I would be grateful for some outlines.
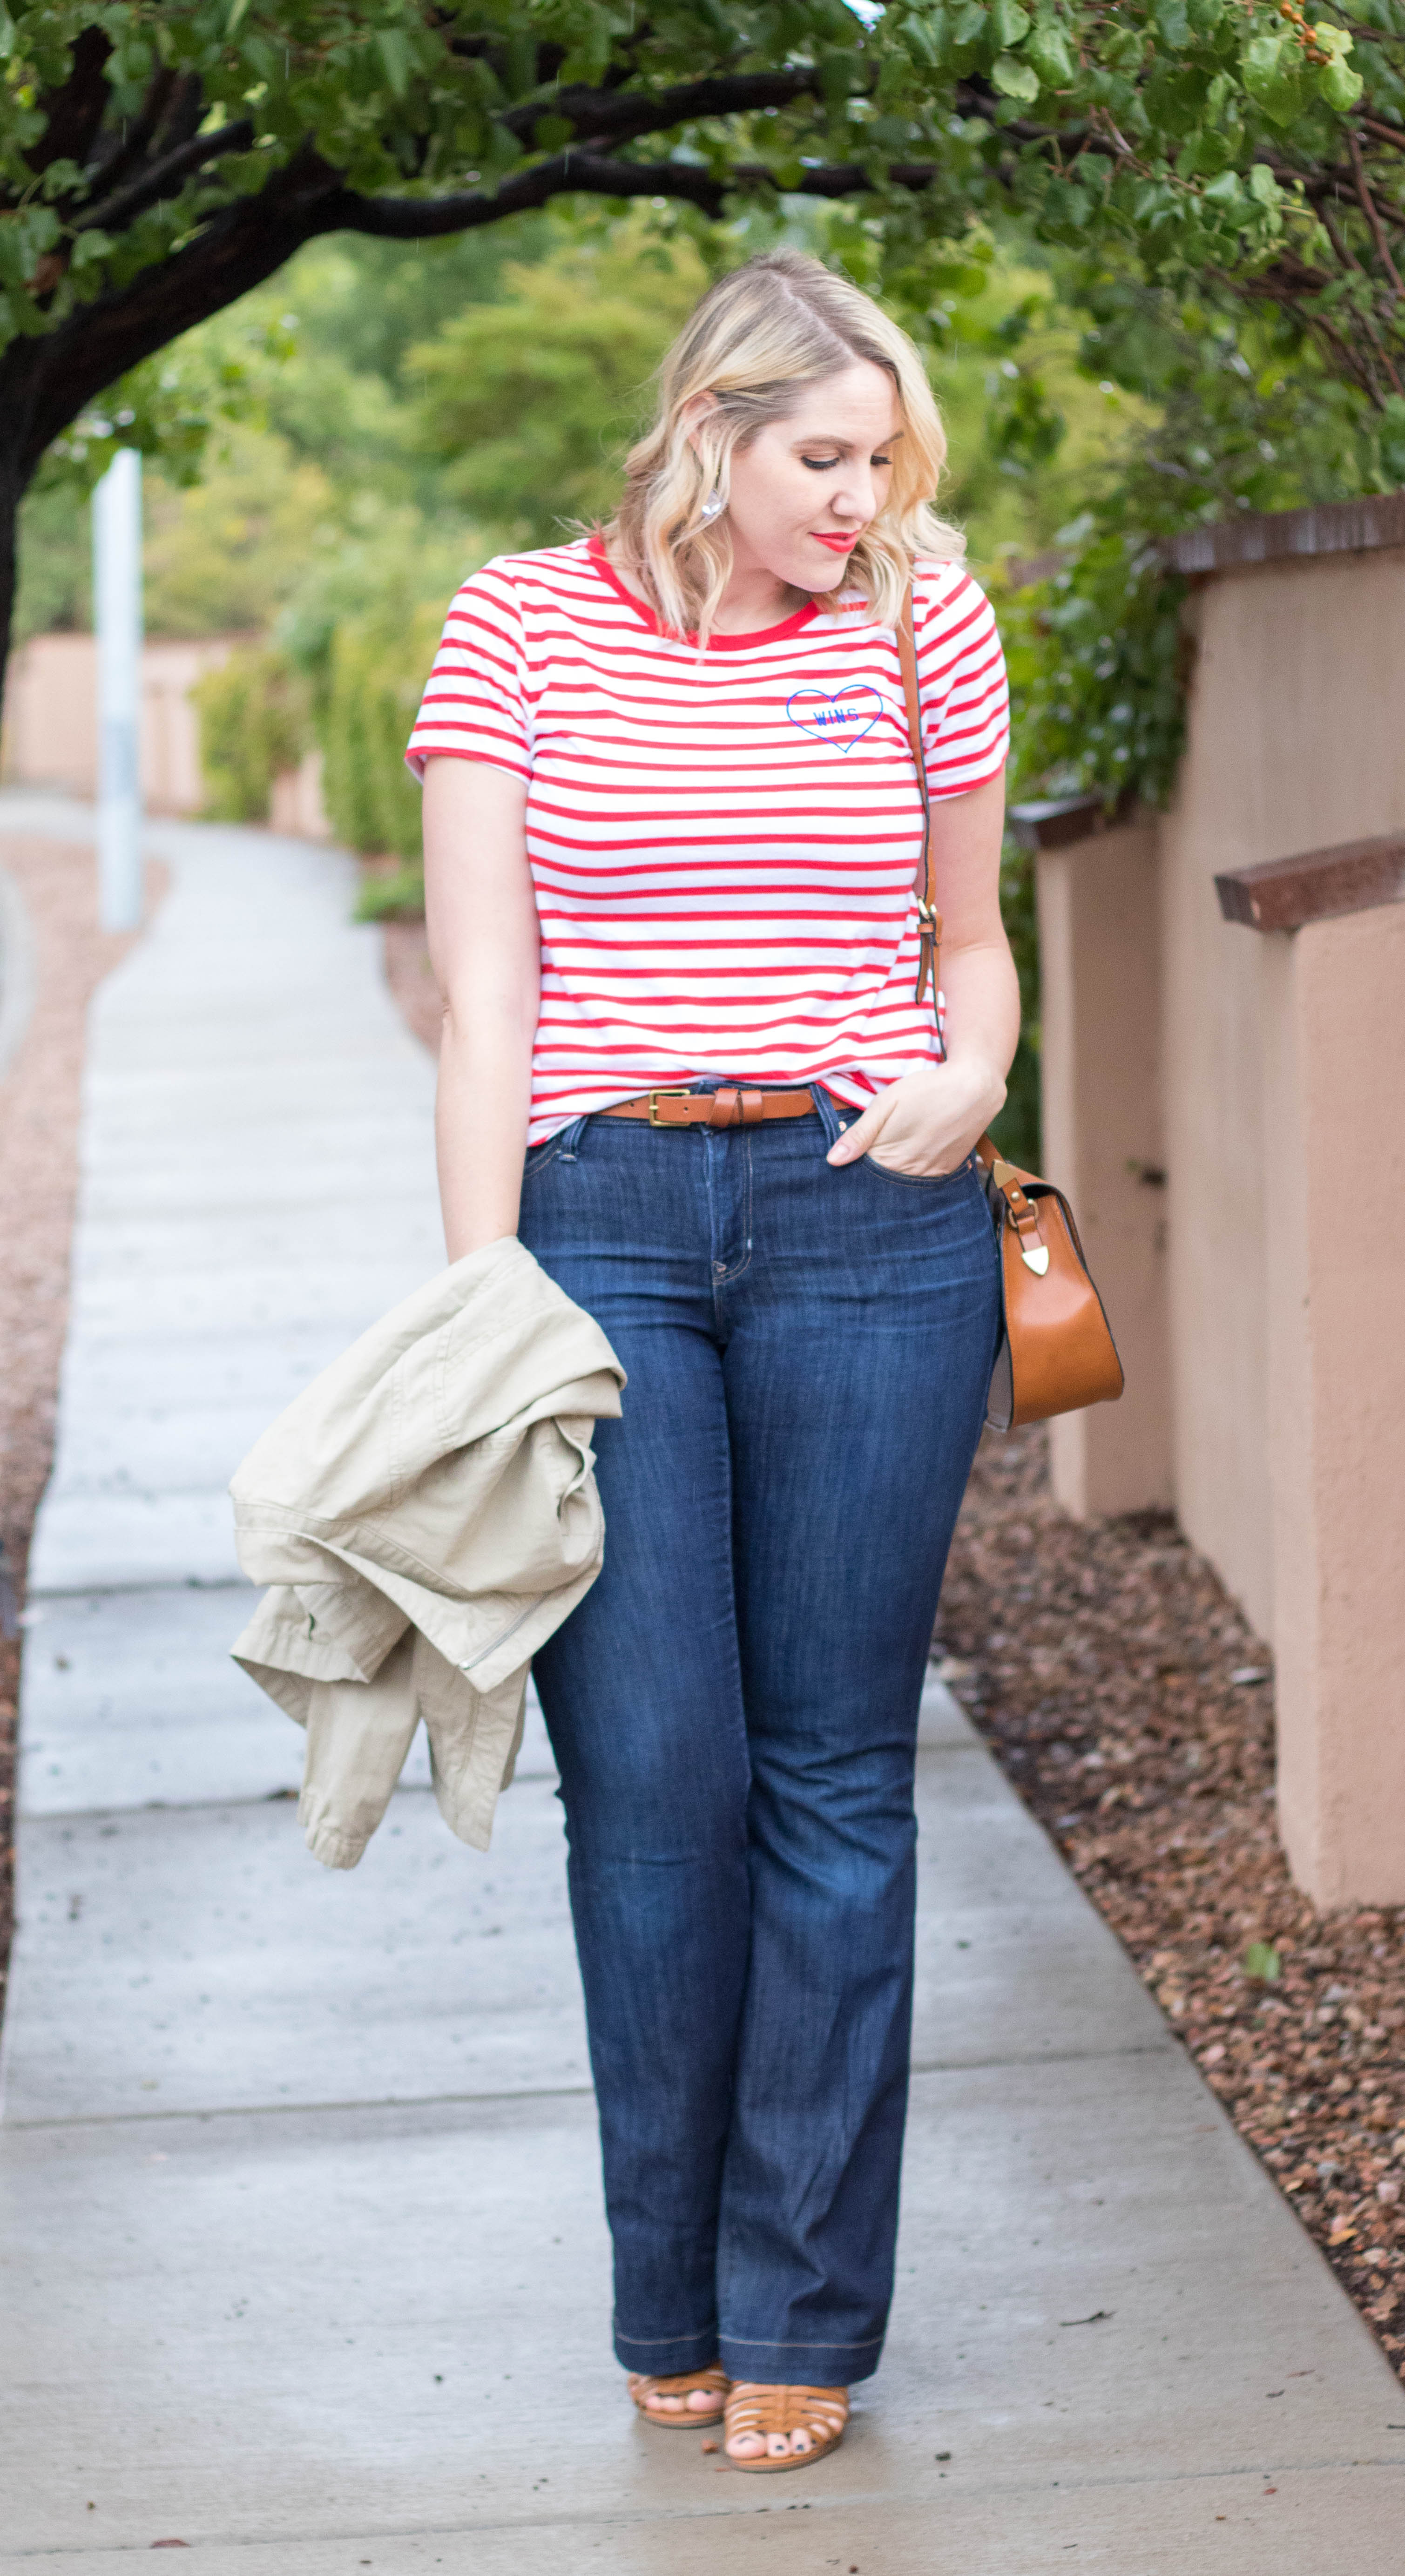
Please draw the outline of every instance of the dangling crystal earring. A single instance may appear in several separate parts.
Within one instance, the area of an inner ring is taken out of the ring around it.
[[[702,505],[699,514],[699,523],[703,525],[710,524],[722,513],[726,505],[725,499],[720,487],[714,489]]]

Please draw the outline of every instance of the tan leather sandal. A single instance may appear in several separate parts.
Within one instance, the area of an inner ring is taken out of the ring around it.
[[[847,2388],[829,2388],[737,2382],[731,2386],[725,2403],[726,2454],[730,2467],[746,2472],[777,2473],[812,2465],[841,2442],[850,2411]],[[732,2453],[731,2442],[742,2435],[759,2435],[766,2445],[763,2455],[739,2458]],[[791,2437],[802,2436],[807,2447],[794,2449]]]
[[[671,2376],[629,2375],[628,2387],[635,2406],[647,2422],[668,2429],[708,2428],[723,2421],[725,2400],[731,2384],[720,2363],[699,2370]],[[690,2409],[685,2400],[694,2392],[705,2392],[715,2398],[715,2404],[706,2409]],[[647,2403],[651,2395],[679,2399],[678,2406],[665,2411]]]

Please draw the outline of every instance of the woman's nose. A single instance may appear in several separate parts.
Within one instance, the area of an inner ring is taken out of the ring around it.
[[[857,469],[832,496],[831,505],[837,516],[844,520],[865,523],[876,515],[878,505],[872,474]]]

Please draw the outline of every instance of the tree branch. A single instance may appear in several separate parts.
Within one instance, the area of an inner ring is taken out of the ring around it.
[[[149,82],[139,115],[114,133],[103,150],[98,151],[84,172],[84,195],[96,188],[113,189],[140,163],[164,121],[178,85],[177,75],[169,69],[160,69]]]
[[[346,188],[339,189],[324,229],[342,228],[379,238],[428,239],[478,228],[519,212],[538,210],[560,194],[577,193],[624,198],[667,195],[695,204],[712,218],[721,213],[728,186],[703,166],[673,161],[642,163],[609,159],[585,149],[571,148],[501,183],[498,188],[416,199],[366,197]]]
[[[672,160],[648,163],[610,159],[587,148],[571,148],[488,190],[424,199],[370,198],[342,189],[324,229],[343,228],[372,236],[399,239],[432,238],[480,227],[519,212],[539,209],[560,194],[579,193],[619,198],[668,197],[693,203],[712,218],[721,215],[730,192],[764,185],[778,192],[830,199],[865,192],[877,184],[858,164],[806,167],[794,183],[784,185],[764,163],[735,165],[722,179],[703,166]],[[935,163],[892,164],[885,175],[890,183],[916,190],[930,185],[938,173]]]
[[[831,199],[868,192],[879,183],[858,164],[806,166],[796,182],[783,184],[765,164],[737,164],[731,174],[733,183],[766,184],[783,193]],[[937,177],[937,165],[930,163],[890,163],[884,175],[888,183],[914,190],[926,188]]]
[[[1343,268],[1363,274],[1362,266],[1336,223],[1333,210],[1324,201],[1318,209],[1318,218],[1321,222],[1338,260]]]
[[[187,178],[208,162],[248,148],[254,140],[254,127],[251,119],[243,119],[206,135],[197,135],[152,164],[123,189],[85,211],[76,229],[117,229],[132,222],[153,203],[176,194]]]
[[[1398,151],[1405,152],[1405,130],[1392,126],[1372,116],[1362,115],[1357,119],[1361,128],[1375,138],[1389,144]]]
[[[1391,286],[1398,299],[1405,293],[1367,178],[1359,141],[1354,131],[1348,127],[1347,140],[1356,182],[1356,191]]]
[[[198,133],[205,111],[205,98],[203,84],[198,74],[191,73],[182,77],[179,83],[177,94],[165,123],[165,140],[167,149],[174,149],[190,140]]]
[[[714,75],[651,94],[639,91],[572,87],[539,101],[521,104],[500,114],[495,121],[519,138],[530,138],[538,122],[546,116],[563,118],[579,136],[619,143],[707,118],[781,108],[814,91],[816,76],[812,69],[781,73]]]
[[[34,173],[41,173],[56,159],[70,159],[81,165],[88,159],[111,97],[104,70],[111,51],[111,40],[101,28],[91,25],[83,30],[74,44],[68,80],[60,88],[41,95],[38,107],[47,120],[44,133],[25,158]]]
[[[22,487],[51,443],[118,377],[276,272],[308,240],[341,229],[392,239],[427,239],[475,229],[573,193],[624,198],[664,196],[689,202],[715,218],[736,187],[780,187],[775,174],[760,163],[718,176],[698,163],[630,161],[572,148],[506,180],[498,188],[414,199],[364,197],[350,189],[308,142],[251,197],[240,199],[213,214],[184,248],[78,309],[46,336],[15,341],[0,359],[0,412],[11,425],[10,449]],[[804,169],[795,193],[825,197],[854,193],[875,184],[858,165]],[[935,164],[894,165],[887,176],[898,185],[923,188],[935,177]],[[236,128],[192,144],[205,157],[213,144],[229,150]],[[154,170],[133,187],[155,183]]]
[[[5,457],[22,490],[48,447],[94,400],[127,371],[272,276],[307,241],[334,226],[325,210],[342,192],[341,178],[306,144],[258,193],[220,209],[184,248],[75,310],[49,334],[13,341],[0,357],[0,416],[6,423]]]

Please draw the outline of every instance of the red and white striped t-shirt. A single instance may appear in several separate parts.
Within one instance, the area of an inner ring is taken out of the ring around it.
[[[882,1084],[937,1054],[932,1003],[913,1000],[919,959],[913,881],[921,844],[921,807],[894,634],[852,597],[833,613],[813,603],[764,632],[714,636],[705,655],[669,634],[617,578],[598,540],[496,558],[466,582],[453,600],[406,756],[421,777],[426,757],[447,754],[487,762],[527,779],[526,837],[540,920],[542,979],[529,1141],[536,1144],[574,1117],[647,1090],[719,1075],[772,1085],[820,1085],[860,1108]],[[996,774],[1007,754],[1008,700],[1002,652],[988,600],[959,564],[925,563],[916,572],[914,617],[931,797],[956,796]]]

